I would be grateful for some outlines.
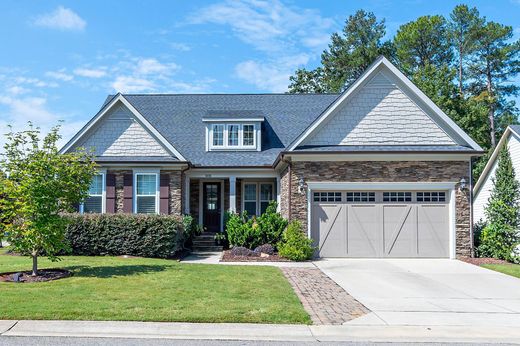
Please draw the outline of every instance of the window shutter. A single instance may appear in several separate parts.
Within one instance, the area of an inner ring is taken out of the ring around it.
[[[116,205],[115,180],[116,180],[114,174],[107,174],[106,177],[106,212],[109,213],[115,213],[116,211]]]
[[[132,213],[133,211],[133,174],[125,174],[123,178],[124,187],[123,190],[123,197],[124,195],[123,204],[123,212],[126,213]]]
[[[169,204],[170,180],[170,175],[168,174],[161,174],[160,177],[160,204],[159,208],[160,214],[169,214],[170,212]]]
[[[72,206],[75,212],[80,212],[80,204],[78,203],[74,203],[73,206]]]

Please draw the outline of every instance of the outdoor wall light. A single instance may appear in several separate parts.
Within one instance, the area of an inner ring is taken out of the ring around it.
[[[305,183],[303,178],[300,178],[298,181],[298,190],[300,194],[303,194],[305,191]]]
[[[459,190],[462,191],[466,189],[467,187],[467,183],[464,177],[462,177],[459,182]]]

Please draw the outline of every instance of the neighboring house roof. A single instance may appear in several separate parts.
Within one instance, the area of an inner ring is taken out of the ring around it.
[[[505,144],[506,144],[509,137],[511,133],[514,133],[515,135],[520,137],[520,125],[511,125],[506,128],[500,140],[493,151],[480,176],[475,185],[473,190],[474,196],[477,196],[481,189],[484,182],[487,180],[488,176],[492,169],[500,151]]]

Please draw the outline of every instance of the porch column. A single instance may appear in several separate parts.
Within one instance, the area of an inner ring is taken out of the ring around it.
[[[230,176],[229,179],[229,183],[230,189],[229,194],[229,204],[230,202],[229,211],[232,212],[236,212],[236,177],[234,176]]]
[[[186,176],[185,177],[185,182],[184,180],[185,186],[184,185],[185,198],[185,214],[188,215],[190,214],[190,177]]]
[[[281,210],[281,193],[280,176],[276,176],[276,192],[277,208],[277,212],[280,212]]]

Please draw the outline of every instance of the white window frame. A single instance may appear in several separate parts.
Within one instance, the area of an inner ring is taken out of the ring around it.
[[[276,197],[275,184],[274,182],[262,181],[242,181],[241,208],[242,212],[245,211],[245,202],[253,202],[253,200],[248,200],[246,201],[245,196],[245,185],[256,185],[256,195],[255,199],[256,207],[256,211],[254,216],[260,216],[261,208],[261,203],[264,202],[276,201]],[[272,200],[261,200],[261,185],[270,185],[272,189]],[[253,216],[252,214],[248,216]]]
[[[259,150],[258,146],[260,142],[259,137],[261,134],[259,130],[259,126],[255,123],[249,123],[230,122],[228,123],[211,123],[206,127],[207,131],[207,149],[211,151],[212,150]],[[229,145],[229,126],[238,126],[238,145]],[[244,126],[253,126],[253,145],[244,145]],[[214,128],[217,126],[223,126],[223,145],[214,145]]]
[[[225,136],[226,140],[225,144],[227,148],[240,148],[241,144],[241,130],[242,128],[240,124],[228,123],[225,128],[226,128],[226,134]],[[229,135],[230,131],[230,127],[234,126],[232,127],[235,127],[236,126],[238,130],[237,133],[237,145],[232,145],[229,143],[230,137]]]
[[[137,191],[137,177],[140,175],[153,175],[156,177],[155,210],[155,214],[159,214],[160,192],[160,172],[158,171],[142,170],[144,171],[134,171],[133,178],[133,213],[137,215],[137,200],[138,196]],[[145,196],[150,196],[149,194]]]
[[[223,124],[211,124],[211,142],[210,146],[216,148],[221,148],[225,147],[226,143],[225,133],[226,131],[226,126]],[[214,142],[214,130],[217,126],[222,128],[222,145],[216,145]]]
[[[102,214],[106,213],[106,171],[104,170],[99,172],[95,174],[97,175],[101,175],[102,177],[102,194],[100,195],[91,195],[94,196],[101,196],[102,200],[101,207],[101,212]],[[79,212],[84,215],[84,203],[80,203],[79,208]],[[89,196],[91,196],[90,193]]]
[[[256,139],[257,133],[255,124],[249,123],[245,123],[240,125],[240,131],[239,129],[240,137],[240,144],[242,148],[249,148],[253,149],[256,148]],[[244,126],[252,126],[253,128],[253,144],[251,145],[244,145]]]

